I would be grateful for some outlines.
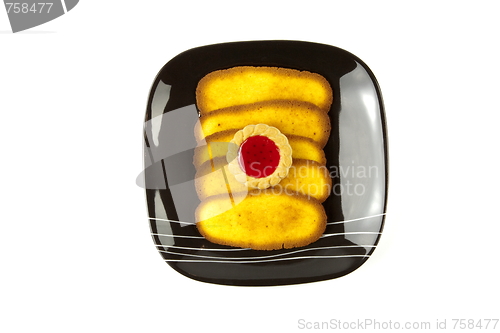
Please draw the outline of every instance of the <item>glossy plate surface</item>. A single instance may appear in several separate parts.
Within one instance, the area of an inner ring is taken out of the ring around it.
[[[162,68],[153,84],[148,102],[144,130],[144,146],[145,172],[139,181],[146,189],[150,228],[156,246],[164,260],[179,273],[200,281],[230,285],[264,286],[303,283],[330,279],[346,275],[359,267],[368,259],[378,243],[384,223],[387,195],[387,140],[382,97],[377,83],[369,68],[355,56],[334,46],[296,41],[257,41],[218,44],[196,48],[182,53],[170,61]],[[328,80],[333,90],[333,103],[329,112],[332,128],[330,139],[324,149],[327,159],[326,165],[333,180],[332,194],[323,204],[328,218],[326,231],[319,240],[305,247],[284,250],[264,251],[226,247],[209,242],[200,235],[194,223],[194,211],[200,202],[194,187],[195,169],[193,165],[193,155],[196,144],[193,130],[198,118],[195,96],[195,90],[199,79],[213,71],[242,65],[253,66],[273,66],[305,70],[320,74]]]

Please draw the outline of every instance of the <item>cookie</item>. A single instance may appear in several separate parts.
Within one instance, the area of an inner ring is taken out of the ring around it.
[[[326,200],[331,193],[332,185],[332,181],[327,168],[313,161],[298,159],[294,159],[287,177],[281,180],[281,182],[270,188],[277,193],[283,193],[292,196],[299,194],[309,198],[322,202]],[[252,189],[235,179],[234,175],[228,170],[227,162],[224,157],[219,157],[213,160],[213,166],[210,160],[205,162],[198,170],[195,177],[195,185],[198,196],[201,201],[213,196],[224,194],[235,195],[248,193]]]
[[[287,68],[242,66],[211,72],[200,80],[196,90],[197,106],[202,116],[219,109],[233,106],[273,100],[305,101],[313,104],[325,112],[329,111],[333,98],[332,90],[327,80],[319,74]]]
[[[248,125],[261,123],[278,128],[280,132],[286,135],[294,135],[306,137],[316,142],[323,149],[329,137],[331,128],[330,120],[327,114],[311,103],[292,101],[266,101],[247,105],[243,105],[231,107],[214,111],[207,115],[200,117],[200,125],[195,127],[195,137],[199,143],[205,138],[216,133],[228,130],[239,130]]]
[[[274,193],[271,189],[265,190],[255,190],[249,193],[237,204],[223,196],[213,196],[202,201],[195,213],[198,229],[201,235],[211,242],[224,245],[261,250],[274,250],[305,246],[319,239],[326,227],[326,215],[323,207],[318,201],[299,195],[291,196],[281,193]]]
[[[226,155],[229,141],[231,141],[237,131],[238,130],[234,129],[215,133],[205,138],[205,142],[197,147],[195,149],[193,160],[193,164],[198,167],[211,158],[221,157]],[[326,161],[324,150],[315,142],[311,139],[305,137],[294,135],[288,135],[289,144],[292,148],[292,158],[297,159],[304,159],[313,161],[323,165],[327,162]]]

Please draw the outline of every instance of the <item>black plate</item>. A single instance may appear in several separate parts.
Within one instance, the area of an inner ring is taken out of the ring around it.
[[[254,41],[227,43],[200,47],[183,52],[170,61],[162,68],[153,84],[148,102],[144,130],[145,177],[140,180],[146,191],[151,231],[155,243],[163,259],[178,272],[196,280],[226,285],[265,286],[303,283],[336,278],[352,272],[363,264],[375,249],[381,234],[385,217],[387,194],[387,140],[382,98],[375,78],[368,67],[357,57],[341,49],[327,45],[294,41]],[[306,247],[272,251],[260,251],[227,247],[211,243],[202,237],[194,224],[194,211],[200,202],[194,188],[193,150],[196,145],[193,128],[198,119],[195,97],[195,88],[202,77],[213,71],[242,65],[283,67],[319,73],[328,80],[334,92],[334,101],[329,112],[332,128],[330,139],[324,149],[333,183],[332,195],[323,203],[328,217],[328,225],[322,238]]]

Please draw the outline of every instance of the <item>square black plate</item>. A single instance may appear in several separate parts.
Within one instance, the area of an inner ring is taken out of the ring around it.
[[[196,280],[226,285],[265,286],[303,283],[330,279],[346,275],[361,266],[375,249],[382,231],[386,211],[388,167],[386,126],[381,93],[375,78],[370,70],[359,58],[339,48],[322,44],[294,41],[252,41],[219,44],[200,47],[183,52],[170,61],[163,67],[154,81],[148,101],[144,130],[145,173],[140,182],[145,187],[152,237],[163,259],[178,272]],[[213,244],[202,237],[194,224],[194,211],[200,202],[194,188],[195,169],[192,163],[196,143],[193,133],[194,126],[198,119],[195,96],[195,90],[199,80],[212,71],[245,65],[250,66],[273,66],[304,70],[320,74],[328,80],[333,90],[333,103],[329,112],[332,128],[330,139],[324,149],[333,185],[331,196],[323,203],[328,219],[326,231],[319,240],[305,247],[285,250],[267,251],[234,248]]]

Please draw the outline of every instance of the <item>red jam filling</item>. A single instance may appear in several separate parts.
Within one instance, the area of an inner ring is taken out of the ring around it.
[[[240,167],[249,176],[256,178],[262,178],[271,175],[276,169],[280,160],[279,149],[273,141],[267,137],[263,136],[252,136],[245,140],[241,145],[239,149],[238,159]]]

